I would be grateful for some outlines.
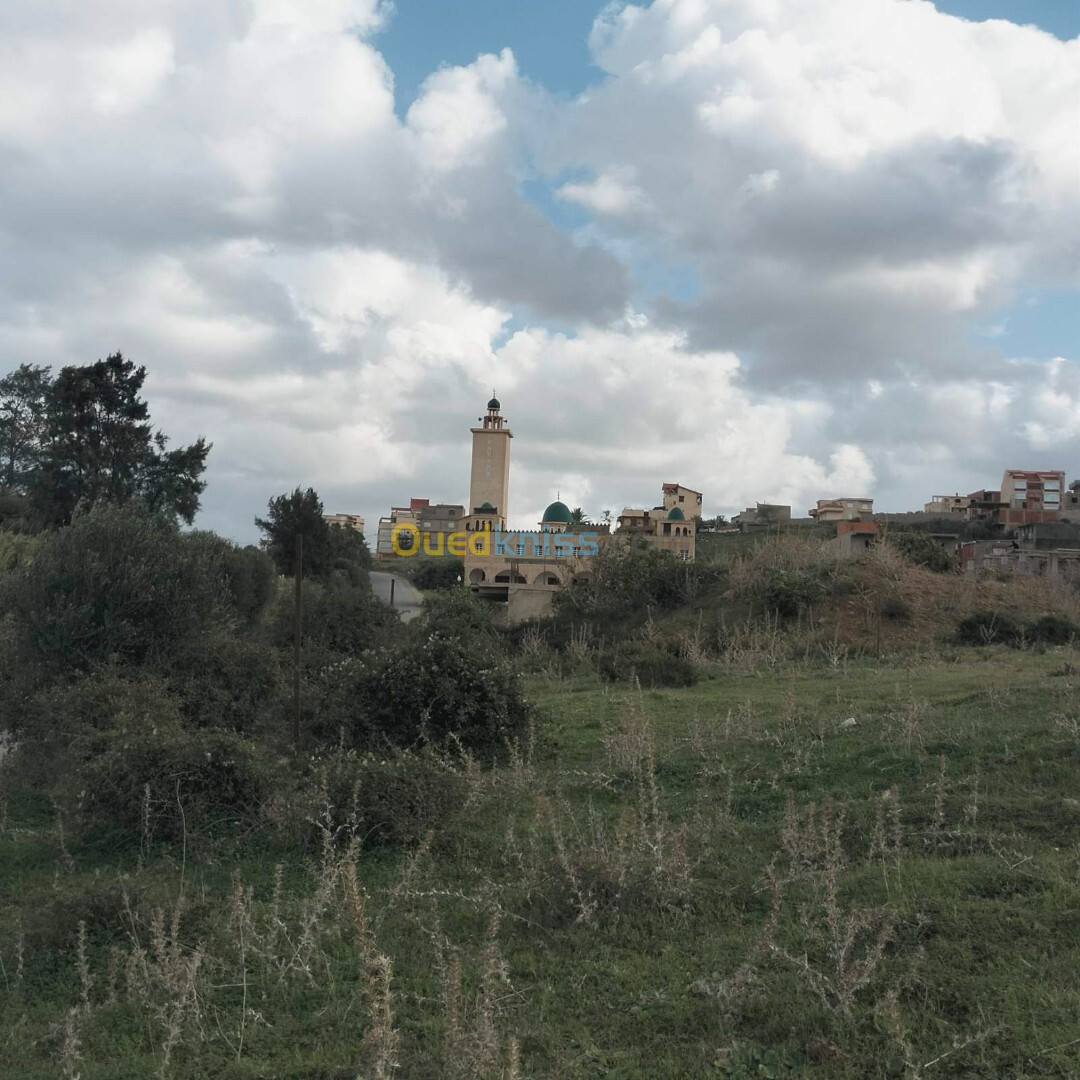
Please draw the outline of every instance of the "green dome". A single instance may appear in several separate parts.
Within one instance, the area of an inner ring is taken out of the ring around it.
[[[543,523],[557,523],[572,524],[573,520],[573,516],[571,511],[565,504],[560,501],[555,501],[546,508],[542,520]]]
[[[487,405],[488,410],[499,410],[501,407],[499,400],[495,397],[492,397],[489,401]]]
[[[494,511],[495,508],[490,502],[486,501],[476,508],[481,511]]]
[[[681,508],[675,505],[669,512],[667,516],[668,520],[685,520],[685,516]]]

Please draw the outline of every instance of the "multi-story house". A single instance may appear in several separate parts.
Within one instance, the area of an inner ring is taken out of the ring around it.
[[[873,498],[866,498],[845,497],[832,499],[821,499],[817,501],[817,506],[809,511],[809,516],[819,522],[854,521],[869,517],[873,514]]]

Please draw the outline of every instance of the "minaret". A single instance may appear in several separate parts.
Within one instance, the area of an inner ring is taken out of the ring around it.
[[[494,528],[496,524],[505,529],[508,504],[508,490],[511,432],[500,412],[501,404],[493,394],[485,416],[479,418],[480,426],[471,428],[473,440],[470,491],[470,501],[467,511],[466,528],[471,531]]]

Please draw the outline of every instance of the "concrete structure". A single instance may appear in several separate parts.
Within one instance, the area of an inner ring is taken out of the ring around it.
[[[853,555],[867,550],[876,542],[880,531],[878,524],[872,521],[837,521],[837,535],[831,543],[838,547],[843,554]]]
[[[1009,510],[1060,513],[1062,502],[1062,495],[1065,490],[1065,473],[1061,471],[1035,471],[1007,469],[1004,474],[1001,487],[1001,501]]]
[[[428,499],[411,499],[408,506],[391,507],[389,514],[380,518],[376,539],[375,560],[380,561],[391,561],[399,557],[393,549],[392,540],[394,528],[400,525],[410,525],[419,530],[419,510],[428,504]],[[401,546],[406,547],[404,541]]]
[[[1021,546],[1044,550],[1059,548],[1080,548],[1080,524],[1068,523],[1060,522],[1032,522],[1017,526],[1011,535]]]
[[[507,518],[511,430],[501,415],[501,404],[494,394],[487,404],[486,414],[478,419],[480,426],[471,428],[472,438],[472,452],[469,500],[465,526],[466,531],[489,531],[497,526],[505,529]]]
[[[669,552],[684,561],[693,561],[696,554],[696,519],[687,516],[680,505],[671,497],[668,487],[677,488],[677,485],[664,485],[663,494],[668,506],[660,505],[650,509],[624,508],[617,520],[617,526],[614,536],[616,541],[626,544],[637,544]],[[689,492],[699,500],[701,496],[696,492]]]
[[[703,497],[701,492],[686,487],[678,483],[662,483],[662,502],[664,509],[669,511],[676,508],[680,509],[688,521],[701,517],[702,501]]]
[[[1068,548],[1038,549],[1026,546],[1013,539],[988,541],[973,541],[960,544],[959,561],[961,570],[970,573],[990,571],[1068,577],[1080,580],[1080,547]]]
[[[864,498],[845,497],[832,499],[819,499],[815,508],[809,511],[809,516],[819,522],[856,521],[873,514],[873,498]]]
[[[703,494],[678,483],[662,484],[662,505],[648,509],[625,510],[613,535],[609,525],[574,524],[572,510],[559,500],[550,503],[534,531],[507,530],[510,441],[512,435],[497,398],[492,397],[480,427],[473,427],[470,498],[464,526],[468,539],[464,556],[465,584],[482,597],[507,603],[507,621],[514,622],[548,613],[554,593],[572,583],[592,577],[591,559],[614,543],[639,542],[689,561],[695,556],[696,520],[700,514]]]
[[[464,528],[464,506],[460,504],[431,504],[428,498],[412,498],[408,506],[392,507],[389,515],[380,518],[375,555],[378,561],[391,561],[400,557],[393,549],[392,539],[395,528],[406,525],[411,527],[410,531],[401,534],[399,546],[405,548],[412,542],[422,554],[441,555],[446,553],[446,535]],[[412,529],[420,535],[411,535]]]
[[[967,496],[968,504],[966,515],[967,520],[987,520],[996,521],[1002,506],[1000,490],[980,489],[971,493]]]
[[[733,518],[731,523],[744,532],[756,528],[780,527],[791,525],[791,507],[788,505],[763,503],[757,502],[753,508],[749,507]]]
[[[947,516],[954,515],[966,516],[969,504],[969,498],[958,493],[952,496],[942,495],[935,495],[930,502],[924,504],[924,513],[937,516]]]
[[[339,525],[346,528],[351,528],[363,534],[365,530],[365,521],[363,517],[359,515],[336,513],[338,514],[324,514],[322,519],[331,525]]]
[[[451,504],[439,503],[428,505],[420,509],[418,516],[420,529],[424,533],[447,533],[462,530],[465,517],[465,507],[461,504]]]

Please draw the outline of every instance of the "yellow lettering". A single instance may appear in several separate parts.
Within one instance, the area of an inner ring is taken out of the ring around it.
[[[402,523],[394,526],[391,531],[391,546],[394,553],[400,556],[409,556],[417,553],[420,548],[420,532],[417,526],[411,523]]]

